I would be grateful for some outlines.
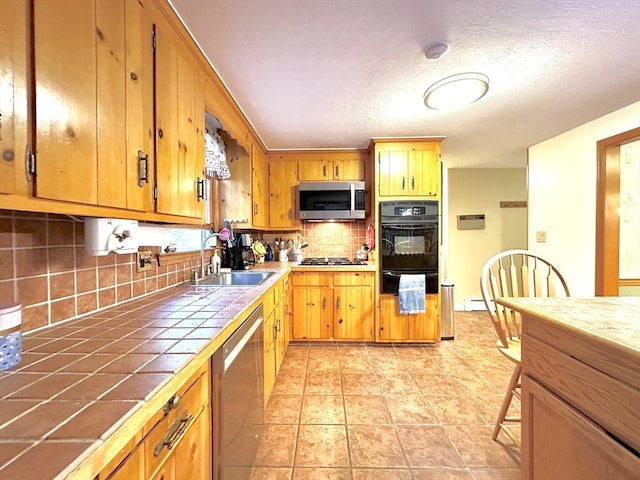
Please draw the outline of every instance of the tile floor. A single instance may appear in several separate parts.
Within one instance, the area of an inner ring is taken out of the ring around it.
[[[267,423],[251,478],[262,480],[448,480],[519,479],[519,427],[515,429],[515,441],[502,432],[497,443],[491,440],[492,425],[511,371],[511,364],[501,356],[495,346],[495,335],[485,312],[456,312],[456,339],[435,345],[411,346],[332,344],[290,344],[267,408]]]

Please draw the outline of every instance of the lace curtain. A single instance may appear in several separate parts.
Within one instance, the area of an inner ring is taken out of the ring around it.
[[[205,163],[206,173],[212,176],[215,171],[219,179],[227,179],[231,177],[226,159],[226,152],[224,143],[221,137],[218,133],[211,133],[207,131],[205,134]]]

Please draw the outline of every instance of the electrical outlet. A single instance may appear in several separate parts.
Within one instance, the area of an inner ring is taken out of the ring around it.
[[[536,242],[541,243],[545,243],[547,239],[547,232],[545,231],[537,231],[536,234]]]
[[[142,272],[146,271],[151,270],[152,261],[153,255],[151,251],[137,251],[137,272]]]

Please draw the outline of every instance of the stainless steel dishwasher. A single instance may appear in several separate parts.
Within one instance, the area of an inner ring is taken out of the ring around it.
[[[212,357],[212,369],[214,376],[212,384],[213,431],[213,464],[214,480],[242,480],[249,479],[261,438],[264,424],[264,369],[263,308],[261,303],[247,318]]]

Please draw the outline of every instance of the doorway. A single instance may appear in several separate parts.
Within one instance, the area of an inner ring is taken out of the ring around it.
[[[638,255],[640,240],[640,227],[639,223],[640,201],[638,182],[640,167],[640,128],[636,128],[597,142],[596,243],[595,294],[599,296],[638,295],[640,291],[640,259]]]

